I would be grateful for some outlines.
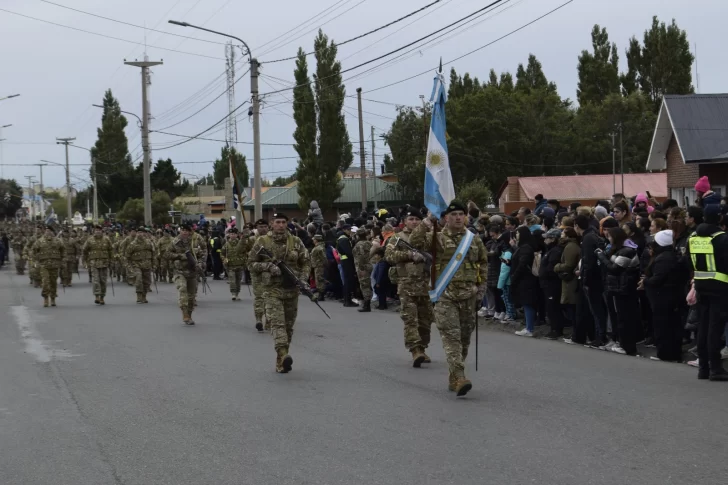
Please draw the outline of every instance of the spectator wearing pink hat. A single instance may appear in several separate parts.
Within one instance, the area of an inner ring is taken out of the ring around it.
[[[654,211],[654,207],[651,206],[645,193],[638,193],[635,199],[635,204],[632,212],[641,212],[645,210],[649,213],[651,213]]]
[[[697,182],[694,187],[698,195],[697,205],[704,208],[708,205],[721,203],[720,196],[711,190],[711,186],[707,176],[702,176]]]

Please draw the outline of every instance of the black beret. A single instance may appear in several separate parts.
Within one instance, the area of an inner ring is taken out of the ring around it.
[[[467,213],[467,209],[466,208],[463,204],[458,201],[452,201],[444,212],[444,214],[448,214],[455,211],[461,211],[465,213]]]
[[[233,227],[234,228],[230,228],[227,232],[229,233],[238,234],[239,232],[237,228]]]
[[[272,220],[279,219],[283,219],[287,221],[289,220],[288,216],[282,213],[274,213],[271,218]]]
[[[192,226],[188,223],[183,223],[178,227],[183,230],[192,231]]]
[[[421,220],[423,219],[423,215],[422,214],[417,208],[410,206],[408,206],[405,213],[405,217],[415,217]]]
[[[260,219],[255,222],[255,226],[259,226],[268,225],[268,223],[267,221],[263,219]]]

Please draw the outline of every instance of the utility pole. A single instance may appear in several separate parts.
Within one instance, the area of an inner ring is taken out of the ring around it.
[[[26,176],[24,177],[28,179],[28,196],[30,204],[30,207],[31,221],[35,222],[35,205],[33,192],[32,187],[32,179],[34,179],[34,176]]]
[[[65,138],[56,138],[57,142],[55,143],[65,145],[66,171],[67,207],[67,213],[68,221],[72,226],[72,205],[71,186],[70,181],[69,158],[69,154],[68,147],[70,142],[75,140],[75,137],[69,137]]]
[[[260,111],[258,85],[259,67],[260,65],[256,58],[250,58],[251,68],[251,87],[253,119],[254,163],[254,217],[256,221],[263,217],[262,202],[262,184],[260,158],[260,130],[259,119]]]
[[[124,64],[141,68],[142,86],[142,137],[143,159],[144,193],[144,219],[145,225],[151,225],[152,221],[151,202],[150,165],[149,126],[150,120],[149,103],[147,91],[147,87],[151,84],[151,80],[149,76],[149,68],[155,66],[163,64],[163,61],[149,61],[145,54],[145,61],[125,61]]]
[[[43,194],[44,194],[43,173],[43,167],[49,164],[33,164],[39,167],[40,171],[40,206],[39,206],[41,218],[45,219],[45,210]]]
[[[362,210],[366,212],[368,197],[367,199],[366,170],[366,161],[364,139],[363,117],[362,112],[361,88],[357,88],[358,110],[359,131],[360,145],[360,166],[361,190]]]
[[[377,198],[378,194],[377,187],[377,181],[378,179],[376,171],[375,146],[375,139],[374,130],[375,132],[374,126],[371,126],[371,143],[372,147],[371,152],[373,175],[374,192],[373,196],[374,204],[374,209],[377,210]]]
[[[616,161],[615,156],[616,158],[616,151],[615,144],[616,132],[615,134],[614,132],[609,135],[612,139],[612,151],[613,173],[613,194],[616,194]]]
[[[620,148],[620,160],[621,182],[621,193],[625,194],[624,193],[624,166],[623,161],[624,163],[623,150],[623,134],[622,125],[620,122],[619,126]]]
[[[94,189],[93,198],[94,196],[93,203],[93,223],[98,224],[98,196],[97,173],[97,166],[95,157],[92,156],[93,176],[93,185]]]
[[[424,125],[424,153],[426,157],[427,151],[429,132],[429,128],[427,124],[426,115],[425,117],[426,109],[425,95],[419,95],[422,102],[423,123]]]

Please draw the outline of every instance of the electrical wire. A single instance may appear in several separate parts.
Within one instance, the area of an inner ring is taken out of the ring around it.
[[[1,11],[25,18],[56,26],[93,35],[119,41],[132,44],[141,45],[151,48],[199,57],[218,60],[222,60],[222,58],[201,54],[194,53],[161,47],[142,43],[130,40],[112,36],[95,32],[42,19],[15,12],[2,8],[0,8]]]
[[[408,14],[384,25],[339,43],[334,44],[337,48],[344,45],[367,36],[389,27],[427,9],[444,0],[435,0],[435,1]],[[295,59],[299,56],[292,56],[284,58],[268,61],[263,61],[266,63],[275,63]],[[308,52],[303,54],[307,56],[314,54],[314,52]]]
[[[270,49],[269,49],[259,55],[265,55],[293,42],[317,30],[321,29],[321,27],[333,21],[350,12],[360,5],[364,3],[369,0],[360,0],[357,4],[334,17],[322,23],[316,27],[312,29],[305,32],[299,36],[285,42],[277,45]]]
[[[42,2],[90,16],[125,25],[149,31],[156,32],[167,35],[208,43],[222,45],[226,45],[222,42],[214,41],[187,36],[159,30],[142,26],[100,15],[63,5],[47,0],[39,0]]]

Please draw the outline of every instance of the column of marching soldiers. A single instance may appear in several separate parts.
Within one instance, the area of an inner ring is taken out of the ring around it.
[[[83,264],[88,270],[95,305],[105,305],[108,286],[122,282],[135,288],[137,304],[146,304],[154,283],[173,283],[176,287],[183,324],[193,325],[198,292],[207,290],[207,239],[185,223],[178,227],[153,230],[146,227],[128,228],[124,233],[113,227],[93,226],[90,231],[45,225],[35,226],[26,222],[5,226],[10,237],[17,274],[24,275],[27,267],[30,285],[41,289],[44,308],[57,306],[59,279],[63,290],[72,287],[74,274],[80,279],[79,265]],[[468,237],[466,208],[457,202],[452,202],[439,222],[441,231],[432,231],[438,221],[410,207],[403,215],[402,230],[378,242],[384,250],[378,253],[393,266],[397,277],[406,348],[411,353],[413,366],[418,368],[432,361],[425,351],[430,342],[431,324],[435,322],[441,336],[449,370],[448,389],[463,397],[473,386],[465,376],[464,364],[476,324],[476,312],[485,290],[486,251],[481,239]],[[260,220],[239,231],[235,226],[226,231],[225,244],[217,250],[227,273],[232,301],[238,301],[243,279],[252,285],[255,326],[259,332],[269,331],[273,337],[276,356],[275,371],[282,374],[292,371],[293,359],[289,351],[301,292],[312,297],[312,301],[324,300],[326,253],[321,232],[314,234],[314,247],[309,254],[301,239],[288,232],[288,217],[277,212],[270,221]],[[371,288],[369,284],[370,266],[357,255],[371,252],[370,232],[363,228],[356,235],[353,256],[365,299],[362,311],[370,311]],[[429,266],[430,262],[447,278],[433,290],[429,292]],[[435,234],[438,248],[434,262],[427,252]],[[348,237],[352,234],[343,226],[339,231]],[[316,284],[313,292],[307,287],[310,279]]]

